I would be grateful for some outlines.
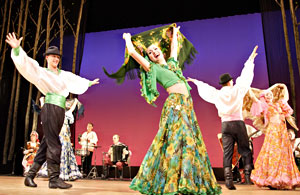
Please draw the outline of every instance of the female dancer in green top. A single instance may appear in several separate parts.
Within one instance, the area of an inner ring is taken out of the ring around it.
[[[189,91],[191,89],[183,75],[177,59],[178,55],[178,51],[182,46],[183,35],[179,31],[179,27],[172,25],[168,28],[158,28],[162,36],[169,36],[170,43],[163,46],[169,48],[169,58],[165,59],[164,55],[160,47],[163,43],[159,41],[160,45],[154,44],[150,40],[150,46],[147,47],[146,41],[140,36],[133,40],[129,33],[124,33],[123,37],[125,40],[128,54],[141,66],[141,76],[142,94],[148,103],[153,103],[159,94],[156,88],[156,81],[160,83],[166,90],[169,94],[162,111],[158,132],[153,141],[141,165],[138,173],[131,183],[130,188],[139,191],[144,194],[184,194],[188,193],[195,194],[221,194],[221,189],[215,179],[198,124],[193,107],[193,103]],[[147,53],[138,52],[142,44]],[[189,50],[188,54],[196,51]],[[152,30],[157,33],[157,28]],[[149,32],[150,38],[153,33]],[[135,47],[139,48],[136,51]]]

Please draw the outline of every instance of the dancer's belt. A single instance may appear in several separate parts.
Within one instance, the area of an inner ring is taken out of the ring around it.
[[[64,96],[54,93],[47,93],[45,99],[45,103],[56,105],[64,109],[65,109],[66,98]]]

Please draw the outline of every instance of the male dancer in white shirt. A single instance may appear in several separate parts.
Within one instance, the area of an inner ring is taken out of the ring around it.
[[[17,39],[14,33],[9,33],[6,37],[6,41],[12,48],[11,56],[18,71],[24,78],[36,86],[45,97],[45,103],[41,111],[41,119],[44,135],[40,147],[34,160],[33,164],[25,178],[24,185],[31,187],[37,187],[37,184],[33,180],[42,164],[47,160],[47,164],[49,176],[49,188],[57,188],[66,189],[72,187],[72,185],[66,183],[61,179],[59,178],[60,170],[60,166],[61,144],[59,138],[59,134],[64,121],[66,97],[71,93],[76,94],[83,94],[90,86],[100,83],[98,78],[92,81],[80,77],[72,73],[58,69],[58,65],[60,61],[61,56],[57,47],[51,46],[47,49],[44,55],[47,61],[47,69],[39,66],[38,62],[27,56],[27,55],[21,47],[20,45],[22,38]]]
[[[219,90],[201,81],[196,80],[188,77],[188,81],[190,81],[197,85],[199,95],[206,101],[215,105],[218,110],[218,114],[221,118],[222,122],[222,127],[223,157],[223,163],[225,182],[226,187],[231,190],[235,190],[236,189],[233,183],[233,178],[231,169],[233,152],[235,142],[237,142],[238,147],[238,151],[242,156],[244,163],[245,184],[252,184],[250,177],[251,172],[253,168],[253,161],[248,139],[246,127],[243,118],[242,113],[243,99],[245,95],[250,88],[254,75],[254,60],[258,53],[256,53],[258,46],[256,46],[245,64],[241,74],[236,80],[236,84],[234,85],[232,77],[227,73],[221,75],[219,84],[223,87]]]

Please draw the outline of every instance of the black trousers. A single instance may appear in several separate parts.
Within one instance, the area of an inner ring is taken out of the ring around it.
[[[60,163],[61,149],[61,144],[59,138],[59,134],[61,130],[64,120],[65,110],[62,108],[58,106],[51,104],[44,104],[41,111],[41,119],[44,136],[42,140],[38,151],[34,160],[34,162],[35,162],[41,165],[47,160],[47,166],[55,165],[59,167]]]
[[[80,158],[84,158],[83,163],[83,172],[87,174],[89,174],[90,171],[92,167],[92,162],[93,152],[90,152],[90,155],[83,157]]]
[[[247,133],[246,127],[244,121],[225,121],[227,122],[222,122],[222,132],[223,152],[224,150],[223,157],[223,167],[231,167],[232,165],[232,160],[234,148],[234,144],[237,143],[239,153],[242,157],[244,165],[249,165],[250,163],[251,167],[253,167],[253,163],[252,154],[251,150],[249,146],[249,139]]]

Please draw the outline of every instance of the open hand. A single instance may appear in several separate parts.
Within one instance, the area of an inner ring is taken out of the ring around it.
[[[10,33],[6,36],[6,40],[5,40],[12,48],[16,48],[20,46],[21,40],[22,42],[23,37],[22,37],[19,39],[17,39],[15,33],[13,32],[14,33]]]
[[[190,82],[196,82],[198,80],[188,77],[187,81]]]
[[[173,27],[173,33],[176,33],[177,34],[180,28],[180,26],[176,26],[178,27]]]
[[[91,83],[91,86],[97,84],[99,84],[99,78],[94,79]]]
[[[123,33],[123,39],[127,40],[125,39],[131,39],[131,34],[129,33]]]
[[[249,57],[249,60],[255,61],[254,60],[257,55],[256,50],[257,52],[258,46],[256,45],[251,54]]]

